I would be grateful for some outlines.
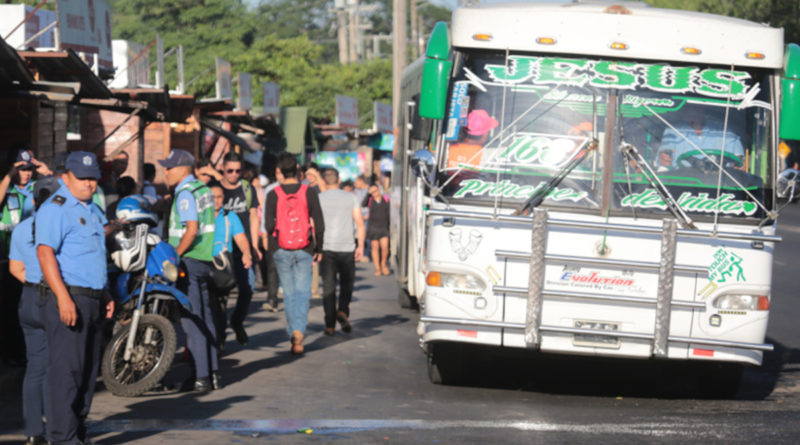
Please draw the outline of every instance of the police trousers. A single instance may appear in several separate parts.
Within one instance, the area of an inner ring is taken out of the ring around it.
[[[25,340],[27,366],[25,372],[22,389],[24,430],[26,436],[45,436],[45,426],[42,420],[43,413],[49,420],[48,409],[45,401],[48,396],[46,374],[48,365],[47,338],[44,324],[42,320],[41,307],[43,301],[39,295],[39,288],[32,285],[26,284],[22,292],[19,307],[19,318]]]
[[[68,444],[78,444],[86,439],[85,420],[89,413],[95,387],[98,371],[101,336],[102,313],[100,300],[81,295],[71,295],[78,314],[76,326],[68,327],[61,321],[56,298],[49,289],[44,295],[41,312],[46,332],[48,355],[47,383],[50,398],[45,398],[49,406],[49,417],[47,423],[47,438],[53,445]]]
[[[182,308],[181,315],[181,324],[186,336],[186,342],[194,360],[196,378],[208,378],[211,371],[218,371],[218,358],[215,319],[212,310],[209,288],[211,263],[188,258],[181,258],[187,273],[187,279],[181,283],[182,290],[186,293],[191,305],[191,311]]]

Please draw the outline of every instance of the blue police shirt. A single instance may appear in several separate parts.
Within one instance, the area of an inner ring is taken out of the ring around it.
[[[215,218],[215,227],[214,244],[212,254],[213,256],[217,256],[226,245],[229,252],[233,252],[233,237],[240,233],[244,233],[244,229],[240,219],[234,212],[228,212],[227,217],[229,223],[227,240],[225,237],[226,233],[225,212],[221,210]]]
[[[35,239],[36,246],[45,245],[54,249],[63,280],[67,285],[84,287],[99,290],[106,286],[107,276],[105,238],[104,226],[108,222],[99,207],[91,202],[87,203],[81,202],[72,195],[66,186],[63,186],[41,206],[35,217],[36,230]],[[64,200],[63,205],[53,201],[58,197]]]
[[[177,194],[176,198],[180,222],[185,224],[188,221],[199,221],[195,199],[190,190],[187,189]],[[194,176],[190,174],[180,182],[176,188],[176,190],[180,190],[185,185],[196,180]]]
[[[30,216],[18,224],[15,228],[12,233],[9,255],[10,259],[23,262],[25,267],[25,281],[29,283],[39,283],[42,279],[42,274],[34,243],[33,234],[33,227],[34,217]]]

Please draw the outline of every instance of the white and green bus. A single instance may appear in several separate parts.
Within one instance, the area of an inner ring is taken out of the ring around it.
[[[765,342],[771,298],[771,276],[779,205],[776,198],[779,138],[800,140],[800,46],[784,44],[783,30],[742,20],[708,14],[652,8],[640,3],[577,3],[477,5],[455,9],[450,29],[442,22],[433,31],[425,55],[404,73],[392,189],[392,249],[403,306],[418,302],[421,314],[418,330],[433,382],[457,381],[461,373],[459,352],[465,343],[588,356],[695,361],[709,370],[703,383],[713,393],[736,391],[743,365],[761,365],[763,353],[774,348]]]

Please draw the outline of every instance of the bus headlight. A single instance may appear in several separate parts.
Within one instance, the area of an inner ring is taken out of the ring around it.
[[[481,279],[474,275],[466,273],[429,272],[426,278],[426,283],[430,286],[449,288],[453,288],[473,290],[482,292],[485,288],[485,284]]]
[[[725,310],[749,310],[753,311],[758,310],[769,310],[769,300],[767,296],[729,294],[717,297],[713,302],[713,307]]]

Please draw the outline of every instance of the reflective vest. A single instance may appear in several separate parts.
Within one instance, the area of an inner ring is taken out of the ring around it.
[[[2,208],[2,216],[0,216],[0,247],[1,251],[3,257],[7,257],[10,244],[11,233],[16,226],[22,219],[23,208],[26,196],[13,185],[9,185]],[[32,194],[33,181],[23,187]]]
[[[198,233],[192,243],[183,256],[203,261],[211,261],[213,248],[215,227],[214,222],[215,218],[212,194],[205,184],[199,181],[193,181],[176,190],[171,213],[168,235],[168,243],[177,248],[186,230],[185,224],[181,223],[178,208],[178,196],[185,190],[190,191],[195,200],[198,216]]]

